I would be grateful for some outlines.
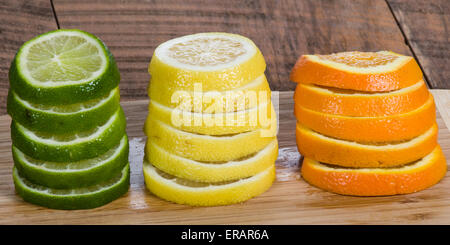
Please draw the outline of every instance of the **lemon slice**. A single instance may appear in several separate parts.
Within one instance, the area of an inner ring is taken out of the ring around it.
[[[165,172],[178,177],[199,182],[217,182],[233,180],[250,177],[273,165],[277,158],[278,154],[278,141],[275,139],[259,152],[250,155],[233,161],[223,162],[204,162],[196,161],[178,156],[167,151],[150,141],[145,151],[147,159],[157,168]]]
[[[263,128],[269,128],[271,123],[275,123],[276,113],[270,100],[264,103],[259,105],[256,107],[241,111],[224,113],[198,113],[188,112],[177,109],[172,109],[150,100],[149,107],[149,113],[148,117],[161,121],[173,127],[184,131],[198,134],[213,135],[226,135],[246,132]]]
[[[185,111],[196,112],[216,113],[221,112],[232,112],[249,109],[257,106],[260,100],[270,100],[271,96],[271,91],[265,75],[263,74],[244,86],[225,91],[210,91],[206,92],[198,91],[185,91],[168,87],[167,88],[166,83],[158,81],[153,77],[150,82],[148,89],[148,94],[151,100],[167,107],[174,108]]]
[[[260,129],[243,133],[229,135],[217,136],[195,134],[179,130],[154,119],[150,118],[146,121],[145,132],[149,140],[155,143],[169,152],[187,158],[200,161],[217,162],[226,161],[230,161],[244,157],[257,152],[264,148],[276,138],[276,127],[268,129]],[[276,123],[271,124],[276,126]]]
[[[208,183],[197,182],[175,177],[159,170],[145,160],[144,159],[143,169],[146,186],[154,194],[162,199],[180,204],[185,204],[195,206],[208,206],[227,205],[242,202],[259,195],[269,189],[275,179],[275,165],[273,164],[263,171],[251,177],[232,181]]]
[[[263,57],[260,51],[250,39],[239,35],[226,33],[213,32],[211,33],[200,33],[176,38],[163,43],[156,48],[149,66],[149,72],[155,80],[163,83],[168,87],[189,91],[193,91],[194,83],[201,83],[203,91],[209,91],[214,90],[221,91],[228,90],[240,87],[252,81],[258,77],[264,72],[266,65]]]
[[[35,184],[24,178],[16,168],[13,169],[13,178],[15,187],[17,192],[25,201],[46,207],[56,209],[88,209],[98,207],[106,204],[122,196],[128,191],[130,183],[130,169],[129,164],[126,164],[122,170],[116,172],[116,174],[111,178],[105,181],[101,181],[93,185],[86,187],[70,189],[59,189],[51,188]]]

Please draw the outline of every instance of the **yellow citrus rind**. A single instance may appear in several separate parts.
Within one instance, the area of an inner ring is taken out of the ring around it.
[[[269,166],[273,165],[277,158],[278,154],[278,141],[275,139],[260,151],[252,155],[242,159],[238,159],[231,161],[220,163],[201,162],[181,157],[167,151],[157,145],[151,141],[147,142],[145,153],[147,160],[160,170],[180,178],[186,179],[199,182],[218,182],[236,180],[249,177],[257,174],[268,168]]]
[[[255,107],[263,101],[269,101],[271,97],[271,91],[265,75],[263,74],[244,86],[225,91],[214,91],[204,92],[200,86],[197,91],[185,91],[175,87],[170,87],[169,84],[155,80],[155,78],[151,79],[148,89],[148,94],[151,100],[170,108],[176,108],[184,111],[212,113],[225,112],[232,112],[249,109]]]
[[[151,118],[161,121],[175,128],[188,132],[207,135],[226,135],[246,132],[263,128],[269,128],[274,120],[271,118],[276,118],[275,110],[271,102],[267,101],[265,104],[261,104],[256,107],[246,110],[236,112],[220,113],[202,113],[188,112],[176,109],[172,109],[164,106],[154,101],[150,101],[149,106],[149,110],[148,121]]]
[[[226,33],[212,32],[210,33],[201,33],[185,36],[179,38],[173,39],[159,45],[156,49],[149,65],[149,72],[155,80],[163,83],[167,86],[187,91],[194,91],[194,83],[200,83],[204,91],[224,91],[240,87],[252,81],[264,73],[266,66],[263,55],[254,43],[249,39],[239,35]],[[249,47],[248,52],[252,52],[251,56],[238,62],[231,62],[223,66],[218,66],[208,69],[198,66],[194,66],[190,69],[186,69],[186,67],[166,62],[166,55],[164,51],[168,48],[171,48],[166,46],[182,42],[187,39],[191,40],[198,37],[203,38],[214,38],[218,37],[239,42]]]
[[[263,193],[269,189],[275,179],[275,165],[273,164],[265,170],[251,177],[230,182],[214,183],[202,183],[182,180],[156,169],[156,168],[144,160],[143,168],[145,183],[150,192],[164,200],[180,204],[184,204],[194,206],[212,206],[227,205],[244,202]],[[189,183],[187,186],[185,183]]]
[[[252,131],[237,134],[218,136],[196,134],[183,131],[174,128],[160,121],[158,121],[150,117],[146,121],[144,131],[148,138],[148,140],[153,142],[167,151],[180,156],[194,160],[200,161],[215,162],[230,161],[248,156],[261,150],[276,138],[276,130],[277,132],[276,122],[271,123],[274,126],[267,129],[259,129]]]

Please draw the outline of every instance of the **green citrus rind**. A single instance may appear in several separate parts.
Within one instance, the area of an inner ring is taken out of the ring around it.
[[[89,209],[99,207],[117,199],[123,195],[128,191],[130,183],[130,176],[129,163],[122,170],[118,171],[116,176],[111,179],[104,182],[100,182],[93,186],[73,189],[54,189],[33,184],[29,181],[23,178],[15,167],[13,169],[13,176],[16,192],[27,202],[54,209],[63,209],[67,210],[80,209]]]
[[[60,189],[70,189],[74,188],[87,187],[96,183],[110,179],[128,163],[129,146],[127,136],[124,135],[119,144],[109,150],[105,153],[95,158],[83,160],[76,162],[60,163],[62,162],[48,162],[31,159],[13,145],[12,152],[15,166],[24,178],[36,184],[48,187]]]
[[[35,159],[54,162],[70,162],[97,157],[107,151],[118,143],[125,133],[126,125],[126,119],[121,106],[106,123],[92,130],[78,133],[75,135],[82,135],[82,137],[69,141],[56,141],[36,135],[37,132],[33,132],[13,120],[11,124],[11,136],[13,144],[25,154]],[[50,135],[53,137],[68,137],[75,138],[74,134],[70,133],[69,136],[65,135]]]
[[[38,108],[39,107],[19,98],[19,97],[15,91],[10,90],[8,96],[7,110],[13,120],[30,129],[37,131],[56,133],[67,133],[87,130],[93,127],[104,124],[119,107],[120,97],[119,89],[115,87],[110,93],[103,97],[84,102],[71,105],[53,106],[49,106],[54,109],[47,110]],[[91,107],[71,112],[60,112],[67,108],[81,106],[84,104],[87,105],[91,104]]]
[[[101,40],[92,34],[76,29],[61,29],[48,32],[40,35],[28,41],[20,48],[12,62],[10,67],[9,74],[10,87],[19,94],[20,97],[28,101],[39,104],[57,105],[66,104],[71,104],[97,98],[106,95],[109,91],[118,86],[120,79],[120,74],[114,58],[112,54]],[[80,36],[92,40],[98,44],[101,48],[106,61],[105,70],[99,75],[87,81],[71,84],[66,84],[62,83],[57,86],[44,86],[31,83],[24,75],[22,70],[19,66],[19,62],[22,58],[24,48],[31,43],[48,35],[62,35],[65,33],[75,33]]]

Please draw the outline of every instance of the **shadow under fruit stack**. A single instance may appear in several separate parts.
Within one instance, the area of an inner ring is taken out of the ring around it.
[[[266,65],[262,54],[252,41],[242,36],[225,33],[199,33],[170,40],[158,46],[154,53],[149,68],[151,79],[148,91],[150,99],[148,117],[144,126],[147,140],[143,167],[146,185],[151,192],[163,199],[177,203],[199,206],[226,205],[245,201],[266,191],[275,179],[275,162],[278,152],[276,115],[270,99],[270,89],[264,73]]]
[[[333,192],[346,195],[371,196],[402,194],[419,191],[435,184],[444,176],[447,168],[444,156],[437,142],[438,129],[435,119],[435,106],[432,94],[428,90],[422,76],[421,70],[413,58],[386,51],[378,52],[345,52],[326,55],[304,55],[299,58],[290,75],[291,80],[298,83],[295,93],[295,115],[297,119],[296,135],[298,149],[304,158],[301,171],[303,178],[312,185]]]

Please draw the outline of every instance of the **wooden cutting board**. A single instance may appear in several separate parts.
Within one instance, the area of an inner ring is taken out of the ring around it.
[[[170,203],[157,198],[146,190],[141,169],[145,139],[142,129],[147,113],[147,101],[136,101],[122,103],[127,116],[130,142],[131,186],[129,193],[123,197],[105,206],[90,210],[65,211],[48,209],[26,203],[15,193],[11,173],[13,163],[10,149],[11,145],[9,127],[11,119],[7,116],[0,116],[0,224],[450,224],[450,177],[448,176],[436,185],[428,189],[414,194],[380,197],[356,197],[344,196],[326,192],[311,186],[301,179],[299,171],[299,162],[300,156],[297,150],[295,140],[295,119],[293,115],[293,92],[274,92],[274,101],[279,113],[279,156],[277,162],[277,179],[273,186],[264,194],[241,204],[218,207],[192,207]],[[439,142],[450,164],[450,94],[450,90],[433,90],[438,108]]]

